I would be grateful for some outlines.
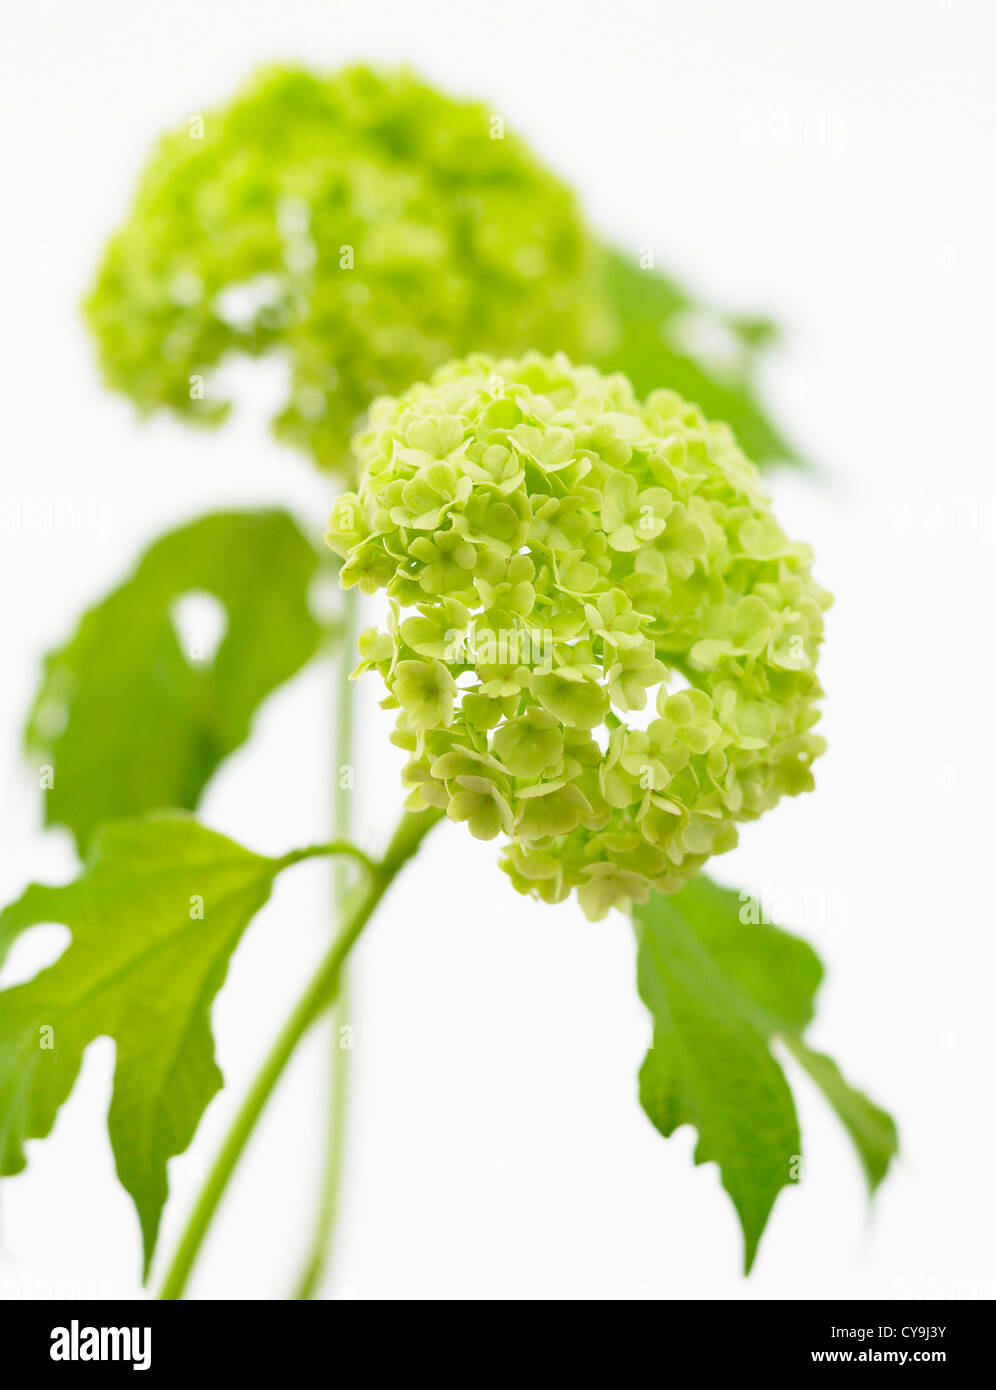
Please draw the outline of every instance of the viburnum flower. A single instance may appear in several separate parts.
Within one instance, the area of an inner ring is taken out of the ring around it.
[[[440,807],[480,838],[505,837],[502,865],[516,888],[550,903],[573,891],[592,920],[646,898],[651,888],[673,892],[711,856],[734,847],[740,823],[812,785],[811,763],[825,745],[814,731],[821,692],[815,667],[829,595],[810,577],[810,547],[785,538],[754,468],[729,431],[665,388],[639,403],[626,377],[531,352],[517,361],[478,355],[448,364],[395,399],[378,399],[353,445],[362,472],[358,490],[338,498],[327,538],[344,559],[340,583],[389,596],[388,630],[364,632],[358,673],[374,667],[387,685],[386,705],[398,709],[395,740],[410,756],[404,775],[411,807]]]
[[[599,254],[589,239],[573,194],[483,105],[451,100],[404,70],[376,71],[356,65],[324,79],[294,68],[263,71],[225,108],[197,117],[162,139],[140,183],[130,215],[111,241],[87,306],[107,383],[129,395],[143,412],[167,407],[190,419],[217,423],[228,407],[207,388],[211,371],[225,354],[282,351],[291,367],[290,396],[273,424],[279,437],[308,450],[321,466],[342,469],[351,431],[374,395],[399,391],[454,356],[476,348],[504,352],[561,347],[584,356],[605,334]],[[431,421],[410,449],[442,459],[447,452]]]

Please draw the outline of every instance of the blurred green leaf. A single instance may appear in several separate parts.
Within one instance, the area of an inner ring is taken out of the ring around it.
[[[147,1273],[168,1191],[167,1160],[187,1147],[210,1100],[222,1085],[210,1029],[210,1007],[225,978],[230,957],[250,919],[267,900],[275,874],[290,861],[262,858],[187,818],[164,818],[110,825],[97,835],[85,870],[76,881],[58,888],[35,884],[0,915],[0,961],[16,936],[37,923],[62,923],[71,929],[72,941],[58,961],[28,982],[0,992],[0,1175],[16,1174],[25,1167],[24,1141],[48,1135],[77,1078],[86,1046],[100,1035],[112,1037],[117,1051],[108,1126],[119,1179],[135,1201],[141,1224]]]
[[[898,1137],[895,1124],[890,1116],[844,1080],[837,1065],[829,1056],[815,1052],[799,1039],[785,1034],[783,1041],[824,1094],[850,1135],[862,1164],[871,1194],[886,1175],[891,1160],[898,1152]]]
[[[643,270],[633,258],[611,249],[607,254],[606,278],[609,295],[619,327],[616,341],[596,364],[605,371],[623,370],[640,396],[665,386],[700,406],[707,418],[728,422],[747,455],[761,467],[780,462],[806,467],[801,457],[766,413],[760,401],[756,380],[757,353],[770,344],[777,332],[770,320],[756,317],[722,317],[710,313],[674,281],[655,270]],[[682,339],[697,321],[725,336],[733,349],[728,360],[710,362],[692,352]]]
[[[715,1161],[741,1221],[745,1242],[745,1271],[749,1271],[777,1193],[800,1176],[801,1141],[791,1092],[769,1045],[775,1037],[785,1042],[827,1096],[854,1142],[872,1191],[883,1178],[899,1144],[892,1118],[844,1081],[835,1063],[804,1045],[800,1037],[812,1017],[814,996],[823,974],[820,962],[808,944],[776,927],[741,920],[742,896],[700,877],[669,898],[657,894],[634,912],[640,939],[638,974],[640,994],[654,1018],[654,1037],[640,1073],[641,1104],[665,1138],[685,1123],[698,1129],[695,1163]]]
[[[107,598],[86,613],[70,643],[46,656],[43,678],[25,733],[28,752],[52,769],[52,784],[45,793],[45,822],[69,826],[82,851],[99,823],[165,808],[193,809],[217,765],[247,738],[253,714],[266,696],[301,668],[317,649],[321,628],[307,606],[308,592],[320,555],[286,512],[272,510],[212,514],[164,536],[146,552],[133,575]],[[194,594],[210,596],[224,607],[225,631],[215,651],[185,648],[176,627],[177,601]]]

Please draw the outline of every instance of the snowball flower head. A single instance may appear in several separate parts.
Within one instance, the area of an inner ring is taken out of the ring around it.
[[[497,352],[560,347],[579,354],[594,351],[604,332],[599,263],[573,195],[487,107],[448,99],[405,70],[374,71],[359,65],[322,78],[298,69],[265,70],[227,107],[191,118],[162,139],[140,182],[130,215],[111,241],[86,307],[108,384],[128,394],[146,412],[165,406],[194,421],[217,422],[228,408],[210,389],[211,370],[225,354],[282,351],[290,367],[290,394],[273,425],[278,436],[307,450],[321,466],[341,469],[354,423],[375,395],[400,390],[454,356],[478,347]]]
[[[359,490],[337,500],[327,540],[344,558],[341,583],[389,596],[388,631],[366,630],[360,639],[361,671],[376,667],[398,712],[395,741],[411,755],[405,773],[412,807],[438,806],[481,838],[504,836],[503,867],[518,890],[555,903],[574,891],[590,919],[646,899],[651,888],[673,892],[710,857],[735,845],[738,824],[812,785],[811,765],[824,743],[813,731],[821,692],[814,669],[829,597],[810,577],[810,549],[785,538],[754,469],[728,430],[670,391],[657,390],[641,405],[626,378],[532,353],[516,361],[477,356],[449,364],[396,399],[379,399],[353,446],[362,469]]]

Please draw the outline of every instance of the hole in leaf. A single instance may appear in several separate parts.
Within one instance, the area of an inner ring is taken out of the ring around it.
[[[228,615],[224,606],[216,596],[205,591],[192,591],[177,598],[171,606],[170,615],[183,656],[193,668],[211,666],[228,626]]]
[[[31,927],[19,936],[13,943],[0,972],[0,989],[7,989],[26,982],[42,971],[54,965],[71,943],[71,931],[63,924],[51,923]]]

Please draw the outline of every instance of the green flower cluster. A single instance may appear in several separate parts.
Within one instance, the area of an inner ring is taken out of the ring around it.
[[[389,631],[362,634],[360,671],[376,667],[388,687],[386,706],[399,708],[395,741],[411,754],[405,773],[412,807],[438,806],[480,838],[509,837],[502,864],[517,889],[554,903],[574,890],[590,919],[646,898],[650,888],[673,892],[713,854],[732,848],[739,823],[812,786],[810,765],[825,745],[813,732],[820,693],[815,666],[829,596],[810,578],[810,549],[788,540],[774,519],[757,474],[725,425],[713,423],[670,390],[654,391],[641,406],[625,376],[572,366],[567,357],[530,354],[518,361],[475,356],[447,365],[397,399],[379,399],[353,445],[363,469],[359,490],[336,501],[327,540],[345,558],[340,581],[369,593],[385,588],[390,600]]]
[[[86,307],[108,385],[127,393],[144,412],[166,406],[191,419],[217,423],[228,408],[204,389],[212,368],[232,350],[255,356],[279,346],[291,366],[290,396],[274,424],[278,436],[309,451],[322,467],[342,468],[351,431],[374,395],[399,391],[457,354],[478,348],[502,353],[562,347],[585,357],[605,335],[598,254],[589,240],[573,195],[482,105],[451,101],[403,70],[379,72],[352,66],[325,80],[298,69],[267,69],[230,104],[163,138],[141,181],[131,213],[110,244]]]

